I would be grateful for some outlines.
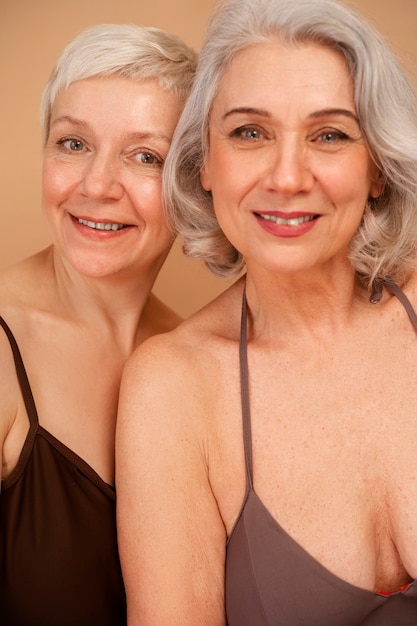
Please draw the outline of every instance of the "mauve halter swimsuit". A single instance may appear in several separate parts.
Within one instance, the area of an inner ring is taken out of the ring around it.
[[[417,626],[417,581],[413,582],[397,592],[389,594],[372,592],[347,583],[333,574],[312,557],[285,532],[267,510],[253,489],[251,427],[248,385],[246,302],[245,293],[243,297],[240,348],[240,359],[242,410],[247,487],[243,506],[227,543],[225,596],[228,626]],[[389,278],[385,283],[403,304],[413,324],[417,329],[417,317],[407,297]],[[376,293],[375,302],[381,296],[381,282]]]

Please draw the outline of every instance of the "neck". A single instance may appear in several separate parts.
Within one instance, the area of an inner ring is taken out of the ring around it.
[[[158,264],[141,272],[131,270],[117,275],[94,277],[82,275],[75,270],[51,248],[45,252],[45,264],[49,278],[45,281],[46,297],[50,299],[49,308],[63,317],[73,319],[102,333],[104,338],[110,332],[114,336],[118,336],[120,341],[128,346],[128,350],[137,342],[141,320],[147,317],[152,288],[160,268]],[[146,334],[146,329],[140,328]]]
[[[337,271],[330,272],[317,269],[303,273],[279,275],[248,270],[246,280],[247,299],[255,329],[273,335],[274,332],[293,332],[300,336],[306,331],[310,333],[313,328],[318,332],[321,327],[326,334],[330,329],[334,332],[339,328],[343,329],[351,319],[358,307],[369,306],[369,294],[365,288],[358,283],[355,273],[349,263],[337,267]]]

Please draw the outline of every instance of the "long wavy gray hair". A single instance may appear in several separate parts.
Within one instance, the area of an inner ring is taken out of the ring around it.
[[[350,258],[354,268],[363,283],[369,286],[376,277],[388,275],[402,284],[416,264],[417,222],[417,97],[411,81],[387,45],[369,24],[350,9],[332,0],[224,0],[213,14],[201,52],[195,81],[176,132],[164,170],[164,198],[168,219],[174,230],[183,238],[185,254],[202,259],[215,274],[229,278],[237,275],[244,266],[244,259],[225,237],[216,220],[211,195],[201,187],[200,172],[208,146],[208,132],[211,107],[224,71],[237,52],[252,44],[277,41],[286,44],[314,42],[338,51],[345,59],[353,79],[356,109],[368,148],[386,181],[383,193],[379,198],[369,199],[359,229],[351,243]]]

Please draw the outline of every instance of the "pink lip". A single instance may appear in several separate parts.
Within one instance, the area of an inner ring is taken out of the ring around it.
[[[272,216],[283,219],[290,219],[302,217],[310,217],[312,216],[317,217],[320,215],[307,211],[294,211],[290,212],[282,211],[263,211],[259,214],[270,216]]]
[[[90,222],[98,223],[111,224],[120,224],[125,223],[122,221],[114,220],[105,218],[85,216],[86,215],[78,215],[76,216],[70,213],[69,212],[70,217],[78,222],[78,220],[82,220]],[[128,226],[128,223],[124,225]]]
[[[297,225],[279,224],[273,221],[268,220],[255,213],[256,220],[263,230],[277,237],[290,238],[294,238],[299,237],[311,231],[319,221],[320,215],[314,215],[314,219],[303,222]],[[313,215],[308,212],[291,212],[287,213],[283,212],[272,211],[270,212],[263,212],[263,215],[268,215],[287,220],[303,217],[309,217]]]
[[[131,230],[131,225],[126,224],[124,228],[117,230],[108,229],[110,230],[96,229],[79,222],[80,219],[90,222],[108,224],[118,224],[124,222],[105,219],[87,217],[81,216],[77,217],[71,214],[68,214],[75,229],[84,236],[92,240],[104,240],[112,239],[123,236]]]

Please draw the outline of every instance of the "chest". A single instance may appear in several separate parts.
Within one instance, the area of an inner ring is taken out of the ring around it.
[[[31,345],[31,350],[26,350],[23,356],[38,415],[40,425],[89,464],[107,483],[114,484],[114,441],[119,385],[122,367],[122,359],[115,349],[110,349],[103,343],[84,340],[69,333],[68,335],[62,334],[57,342],[39,341],[37,345]]]
[[[253,457],[253,487],[258,497],[276,522],[317,561],[342,579],[363,588],[395,589],[417,575],[417,472],[413,470],[417,444],[417,340],[407,332],[383,343],[384,348],[376,349],[373,336],[320,349],[303,351],[294,348],[274,354],[249,349],[249,403],[251,415],[251,450]],[[236,509],[232,514],[226,506],[225,513],[234,524]],[[243,443],[242,454],[235,454],[236,463],[244,463]],[[236,487],[241,494],[241,481]],[[243,478],[241,465],[239,482]]]

